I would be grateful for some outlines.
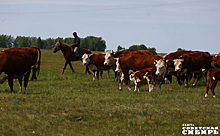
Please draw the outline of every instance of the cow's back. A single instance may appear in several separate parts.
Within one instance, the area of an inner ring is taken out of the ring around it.
[[[211,63],[211,58],[209,53],[207,52],[192,52],[194,53],[185,54],[180,57],[180,59],[184,59],[184,65],[187,69],[200,70],[201,68],[205,68],[207,71],[209,67],[210,69]]]
[[[131,70],[135,71],[150,67],[154,68],[154,62],[155,60],[159,60],[163,58],[161,56],[153,55],[148,55],[132,54],[124,54],[124,55],[120,57],[119,62],[122,69],[127,69],[127,70],[131,69]]]
[[[31,69],[32,63],[31,65],[32,61],[32,58],[30,54],[29,55],[28,51],[16,49],[17,48],[10,48],[12,49],[8,49],[4,51],[4,53],[7,57],[7,59],[4,65],[9,69],[7,70],[12,70],[8,72],[12,72],[13,75],[17,75],[19,76],[24,74],[29,70]]]

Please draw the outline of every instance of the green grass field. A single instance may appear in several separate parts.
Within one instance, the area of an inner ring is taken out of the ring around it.
[[[118,82],[113,82],[113,73],[111,70],[111,79],[107,78],[107,72],[104,72],[103,78],[98,81],[92,81],[92,75],[85,74],[85,68],[80,61],[76,62],[72,62],[73,67],[77,73],[73,74],[68,65],[64,75],[60,75],[64,63],[64,59],[61,52],[54,53],[50,50],[42,50],[42,62],[40,74],[37,81],[30,81],[27,89],[26,94],[10,93],[10,89],[7,82],[0,86],[0,135],[9,135],[13,136],[20,135],[51,135],[55,136],[70,135],[140,135],[164,135],[174,135],[172,136],[182,135],[182,124],[195,124],[195,126],[216,126],[220,127],[220,86],[216,86],[216,98],[212,98],[211,92],[209,92],[209,97],[205,99],[205,78],[200,86],[196,87],[186,87],[177,85],[177,83],[163,85],[161,91],[157,86],[155,91],[149,93],[147,85],[143,85],[140,92],[128,91],[124,84],[123,91],[118,91]],[[17,92],[19,89],[18,81],[14,79],[14,88]],[[132,83],[132,89],[134,89],[134,84]]]

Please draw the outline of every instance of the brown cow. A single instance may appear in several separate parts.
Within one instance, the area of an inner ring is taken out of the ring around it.
[[[32,75],[31,80],[37,80],[36,72],[38,72],[39,75],[41,60],[41,52],[40,48],[36,47],[21,47],[23,48],[18,48],[16,49],[20,49],[28,51],[32,58],[32,64],[31,62],[32,68]],[[35,66],[39,65],[38,66],[38,67]]]
[[[172,75],[176,76],[177,74],[177,72],[175,72],[174,59],[180,59],[178,58],[184,54],[192,53],[195,51],[178,51],[176,52],[172,52],[167,54],[163,57],[166,61],[167,65],[167,71],[165,75],[165,79],[171,83],[172,83]],[[184,82],[185,78],[183,75],[181,78],[182,79],[178,78],[177,83],[178,81],[178,84],[182,85],[182,82]]]
[[[73,73],[75,73],[75,72],[72,66],[71,61],[76,61],[80,60],[82,56],[84,53],[91,54],[91,51],[89,49],[81,48],[79,52],[80,52],[80,54],[77,58],[73,52],[72,54],[71,47],[67,44],[63,42],[59,41],[58,41],[55,46],[53,50],[54,54],[55,53],[60,50],[61,50],[65,59],[65,63],[63,69],[61,73],[62,76],[67,65],[68,63]],[[89,68],[86,65],[86,73],[88,72],[90,74]]]
[[[213,68],[217,68],[220,69],[220,55],[216,55],[214,56],[213,56],[211,65]]]
[[[218,69],[210,68],[207,73],[207,77],[206,92],[205,97],[208,97],[208,93],[209,89],[211,89],[212,94],[215,99],[215,91],[214,90],[218,81],[220,81],[220,70]]]
[[[151,55],[156,55],[158,54],[154,51],[144,50],[128,49],[124,49],[126,50],[121,50],[116,52],[110,51],[112,52],[106,52],[105,58],[104,65],[113,65],[115,63],[115,59],[113,58],[117,58],[123,54],[136,54]]]
[[[156,61],[160,62],[160,69],[162,68],[163,70],[159,72],[158,75],[162,77],[162,81],[165,73],[164,67],[166,70],[166,67],[165,62],[159,61],[164,59],[160,56],[154,55],[149,55],[131,54],[124,54],[117,59],[118,61],[116,65],[119,65],[121,70],[123,74],[121,80],[119,80],[119,90],[122,90],[122,81],[124,81],[130,91],[131,89],[129,85],[129,70],[136,71],[146,68],[155,68],[157,71],[156,65]],[[164,73],[163,73],[161,74],[159,73],[163,71]],[[118,69],[117,67],[116,69]]]
[[[188,86],[188,81],[191,74],[194,73],[198,72],[199,74],[200,75],[201,75],[200,73],[204,70],[203,69],[207,72],[211,65],[211,58],[209,53],[207,52],[193,52],[195,53],[183,54],[183,55],[178,58],[180,59],[174,59],[173,62],[174,60],[175,71],[177,71],[177,78],[180,77],[180,72],[186,71],[186,82],[185,86]],[[197,78],[200,79],[201,77],[201,76]],[[195,86],[197,82],[193,85]]]
[[[105,57],[104,59],[105,54],[86,54],[86,53],[82,56],[83,64],[83,65],[87,65],[89,68],[89,69],[93,71],[93,79],[94,81],[96,76],[99,81],[99,72],[102,72],[104,70],[108,70],[109,72],[109,69],[113,69],[114,72],[115,66],[116,65],[109,66],[105,66],[104,63]],[[115,72],[115,76],[114,81],[117,76]]]
[[[13,91],[13,79],[18,78],[20,86],[20,92],[21,90],[24,94],[26,89],[27,88],[29,76],[31,71],[32,65],[32,57],[28,51],[19,49],[17,48],[10,48],[12,49],[7,49],[1,52],[0,53],[0,59],[1,57],[0,66],[0,75],[1,79],[0,84],[4,83],[6,79],[8,79],[8,83],[11,90],[12,93]],[[22,89],[22,79],[24,76],[24,89]]]
[[[145,80],[148,82],[149,89],[149,93],[150,92],[154,90],[155,80],[155,69],[153,68],[145,68],[143,69],[132,74],[131,73],[129,77],[130,79],[130,80],[134,82],[135,86],[135,87],[134,91],[138,90],[139,92],[140,84],[141,82]]]

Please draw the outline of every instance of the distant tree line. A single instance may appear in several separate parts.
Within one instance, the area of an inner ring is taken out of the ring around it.
[[[32,37],[18,36],[15,38],[10,35],[0,35],[0,48],[4,48],[21,47],[38,47],[42,49],[52,49],[55,45],[58,40],[60,40],[70,45],[74,43],[73,42],[74,38],[68,37],[70,38],[62,38],[60,37],[56,38],[52,38],[42,39],[39,37]],[[81,48],[85,48],[89,49],[93,51],[105,51],[106,47],[106,43],[102,38],[102,37],[87,36],[86,38],[81,38]]]
[[[141,50],[145,50],[156,51],[156,48],[152,47],[147,47],[143,44],[139,45],[133,45],[128,48],[130,49],[134,49]],[[123,48],[123,47],[119,45],[117,48],[117,50],[121,50],[126,48]]]

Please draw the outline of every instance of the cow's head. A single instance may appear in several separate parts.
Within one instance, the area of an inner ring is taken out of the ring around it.
[[[166,72],[166,64],[164,60],[160,59],[161,60],[155,60],[154,65],[155,63],[156,72],[155,73],[156,75],[160,75],[160,76],[165,74]]]
[[[60,50],[61,50],[62,44],[63,43],[59,40],[56,44],[53,50],[54,54],[55,53]]]
[[[90,56],[93,54],[87,54],[85,53],[82,57],[83,65],[88,65],[90,62]]]
[[[174,62],[175,71],[181,71],[182,69],[182,67],[184,59],[175,59],[173,60]]]
[[[7,78],[8,76],[9,75],[5,74],[5,72],[2,72],[0,75],[0,84],[3,84]]]
[[[104,66],[105,65],[111,66],[115,64],[115,60],[113,56],[113,51],[109,52],[107,52],[105,56]]]
[[[115,72],[121,72],[120,64],[119,63],[119,59],[121,58],[117,58],[115,59],[116,61],[116,67]]]

